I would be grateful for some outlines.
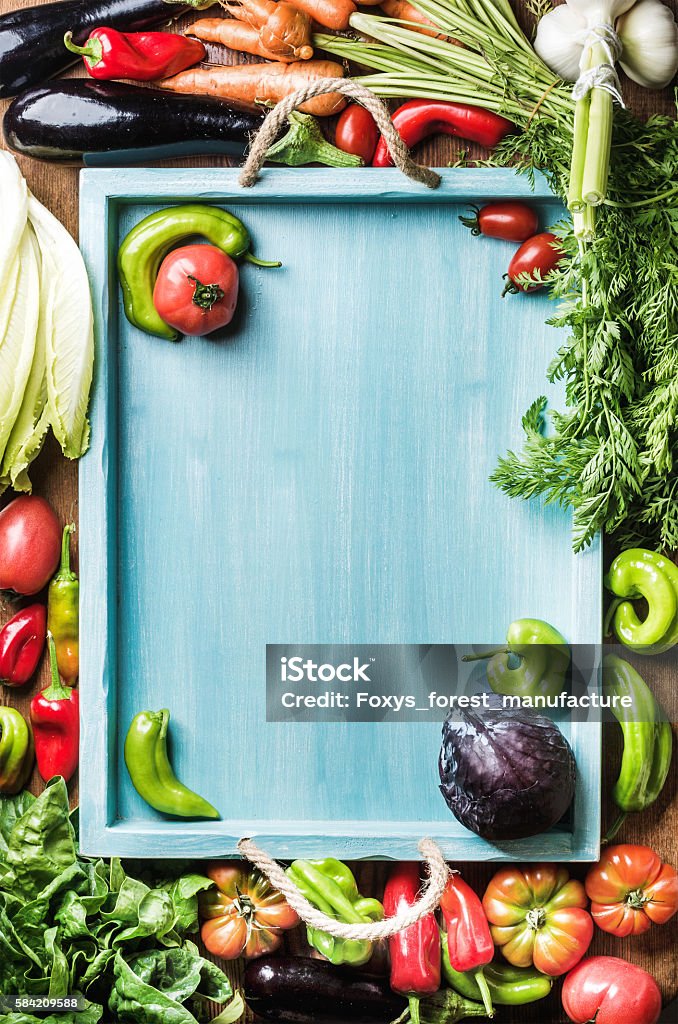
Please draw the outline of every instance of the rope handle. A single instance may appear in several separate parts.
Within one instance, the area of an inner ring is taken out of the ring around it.
[[[363,86],[349,79],[322,78],[312,82],[281,100],[267,116],[254,138],[246,160],[242,167],[239,182],[242,187],[253,187],[265,161],[267,152],[286,123],[290,113],[314,97],[334,93],[340,93],[351,98],[365,108],[372,115],[386,143],[390,155],[397,167],[412,180],[433,189],[440,185],[441,177],[429,168],[419,165],[412,159],[406,146],[393,124],[387,107],[384,102]]]
[[[268,879],[274,887],[284,895],[288,903],[307,925],[341,939],[375,941],[388,938],[415,924],[438,907],[449,877],[450,872],[439,847],[433,840],[425,838],[419,842],[418,847],[428,867],[428,881],[418,901],[387,920],[366,924],[345,924],[325,914],[309,902],[277,862],[257,847],[251,839],[241,839],[238,845],[239,852],[257,867]]]

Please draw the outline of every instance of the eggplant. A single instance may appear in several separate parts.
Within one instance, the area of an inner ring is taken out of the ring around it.
[[[289,1024],[384,1024],[399,1018],[408,1003],[391,990],[386,978],[365,974],[349,968],[335,966],[326,961],[302,957],[284,955],[267,957],[251,961],[246,968],[244,986],[245,999],[251,1011],[265,1020]]]
[[[88,165],[111,166],[171,157],[213,153],[242,155],[248,146],[250,137],[260,126],[264,115],[235,111],[218,99],[175,94],[114,82],[99,82],[89,79],[71,79],[34,87],[14,99],[5,113],[3,128],[7,145],[20,153],[41,159],[64,162],[84,161]]]
[[[84,42],[93,28],[104,26],[127,31],[140,31],[169,22],[190,9],[188,5],[171,4],[163,0],[60,0],[30,8],[15,10],[0,17],[0,97],[14,96],[23,89],[42,82],[58,74],[79,59],[67,50],[63,42],[66,31],[72,31],[74,42],[80,45]]]

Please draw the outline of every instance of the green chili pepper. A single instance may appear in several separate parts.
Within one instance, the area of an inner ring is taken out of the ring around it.
[[[318,861],[297,860],[291,864],[286,873],[310,902],[327,915],[345,923],[363,924],[383,919],[384,911],[382,904],[376,899],[361,897],[354,876],[345,864],[332,858]],[[373,944],[366,940],[347,940],[335,938],[326,933],[308,926],[307,937],[309,944],[334,964],[349,964],[358,966],[367,962],[372,954]]]
[[[173,341],[180,335],[160,317],[153,304],[153,290],[161,263],[170,250],[190,236],[201,235],[234,259],[241,258],[262,267],[279,267],[280,263],[257,260],[249,251],[250,237],[243,223],[227,211],[215,206],[195,204],[167,208],[149,215],[131,229],[121,244],[118,254],[118,268],[127,319],[135,326],[148,333]]]
[[[526,618],[516,620],[509,626],[506,646],[483,654],[464,656],[465,662],[490,658],[487,668],[487,676],[491,688],[496,694],[530,697],[539,696],[554,697],[564,691],[570,662],[570,651],[566,640],[554,627],[539,619]],[[511,657],[521,661],[517,667],[511,667]]]
[[[613,790],[613,799],[622,812],[606,837],[608,841],[617,834],[627,814],[644,810],[657,799],[666,781],[671,762],[673,742],[671,727],[664,712],[639,674],[629,663],[614,655],[606,655],[603,660],[603,683],[605,695],[631,698],[631,707],[612,705],[611,709],[622,729],[624,744],[620,773]]]
[[[644,549],[629,549],[615,558],[605,579],[605,585],[616,597],[611,604],[606,617],[605,626],[606,635],[612,627],[619,641],[637,653],[645,655],[664,653],[678,643],[678,567],[660,554]],[[648,613],[644,620],[640,621],[632,601],[642,597],[647,601]]]
[[[31,774],[34,761],[34,743],[31,728],[19,711],[9,706],[0,706],[0,793],[10,795],[18,793],[23,789]]]
[[[163,709],[157,712],[143,711],[135,715],[126,737],[124,751],[125,760],[133,785],[142,798],[151,806],[162,813],[185,818],[219,819],[219,812],[206,800],[186,787],[176,778],[168,757],[167,748],[167,738],[170,716],[168,709]]]
[[[50,584],[48,592],[48,630],[52,635],[55,643],[57,663],[60,676],[69,685],[75,682],[79,673],[79,584],[77,575],[70,568],[70,538],[75,529],[75,524],[68,524],[63,528],[61,562],[58,571]]]
[[[538,1001],[549,996],[554,980],[533,968],[517,968],[512,965],[492,962],[484,967],[484,977],[491,995],[492,1004],[516,1006]],[[470,1000],[482,1001],[481,991],[472,972],[460,973],[452,967],[450,961],[446,934],[441,931],[442,961],[443,975],[448,984],[461,995]]]

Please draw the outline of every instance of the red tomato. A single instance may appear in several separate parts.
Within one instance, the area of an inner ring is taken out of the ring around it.
[[[663,864],[659,856],[646,846],[625,844],[607,848],[603,853],[600,861],[589,870],[585,884],[587,894],[592,901],[591,912],[594,921],[602,930],[620,937],[642,934],[650,928],[652,923],[665,924],[678,910],[678,874],[671,866]]]
[[[521,275],[527,274],[531,277],[537,275],[543,280],[549,273],[555,269],[564,255],[557,237],[551,233],[545,232],[533,236],[523,243],[517,251],[510,262],[507,275],[508,280],[504,293],[509,292],[516,293],[520,291],[529,292],[537,290],[543,287],[543,283],[538,282],[525,284],[520,282]]]
[[[642,969],[620,958],[603,956],[583,959],[566,977],[562,993],[563,1008],[573,1024],[583,1024],[595,1020],[595,1024],[656,1024],[661,1013],[662,1005],[661,993],[653,977]]]
[[[474,213],[473,217],[460,217],[461,223],[470,228],[474,236],[482,234],[486,236],[510,241],[523,242],[535,235],[538,230],[538,215],[534,208],[524,203],[516,201],[505,201],[490,204],[481,208],[473,207]]]
[[[0,590],[12,590],[21,595],[33,595],[42,589],[52,577],[60,560],[62,530],[57,516],[47,501],[37,496],[27,495],[16,498],[0,512]]]
[[[367,165],[372,162],[379,138],[379,131],[371,114],[363,107],[358,104],[351,104],[340,114],[335,133],[335,143],[338,148],[345,152],[361,157]]]
[[[178,248],[169,253],[160,266],[154,289],[153,300],[156,310],[166,323],[186,335],[203,336],[231,322],[237,303],[239,281],[238,268],[232,259],[220,249],[211,245],[196,244]]]

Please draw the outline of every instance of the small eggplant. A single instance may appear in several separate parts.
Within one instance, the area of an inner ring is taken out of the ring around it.
[[[400,1016],[406,1007],[406,1001],[392,992],[386,978],[365,974],[348,968],[335,966],[326,961],[294,956],[272,956],[254,960],[248,964],[245,973],[245,998],[249,1007],[258,1017],[282,1024],[387,1024]]]
[[[229,109],[224,102],[213,98],[176,95],[116,82],[99,82],[89,79],[71,79],[50,83],[28,90],[13,100],[5,114],[3,128],[7,145],[20,153],[41,159],[63,162],[83,161],[88,165],[109,166],[204,153],[242,155],[264,116]]]
[[[170,5],[164,0],[61,0],[57,2],[12,11],[0,17],[0,97],[12,96],[63,71],[78,59],[65,48],[64,33],[72,31],[74,43],[83,44],[92,28],[103,26],[128,31],[140,31],[169,22],[189,9],[187,5]]]

